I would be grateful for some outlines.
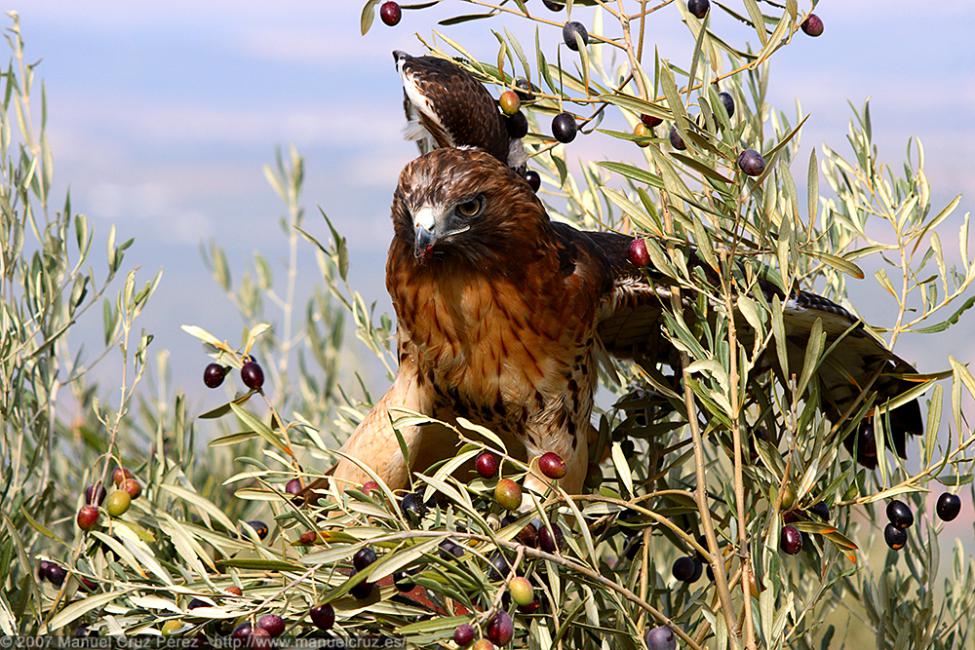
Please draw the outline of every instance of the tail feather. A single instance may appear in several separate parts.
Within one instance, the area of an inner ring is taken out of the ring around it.
[[[906,435],[920,436],[923,432],[924,426],[919,401],[914,400],[891,411],[889,415],[890,428],[896,451],[901,458],[906,458]]]

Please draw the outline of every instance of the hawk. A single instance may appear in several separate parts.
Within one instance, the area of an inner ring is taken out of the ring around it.
[[[587,232],[551,220],[527,181],[494,155],[477,147],[438,148],[409,163],[401,173],[392,206],[393,237],[387,258],[386,283],[398,321],[397,348],[399,367],[394,382],[345,443],[342,451],[368,464],[393,489],[407,487],[409,474],[452,455],[457,437],[441,425],[404,426],[399,430],[409,458],[409,467],[391,423],[391,410],[402,407],[452,424],[459,416],[491,429],[503,439],[511,455],[527,460],[550,450],[562,456],[568,468],[561,485],[569,492],[581,491],[595,433],[590,421],[597,379],[596,358],[602,350],[621,358],[653,363],[674,358],[674,348],[661,333],[663,304],[671,289],[665,278],[632,265],[627,258],[630,236],[607,232]],[[816,294],[803,292],[783,297],[790,367],[801,368],[807,338],[817,317],[830,339],[847,334],[818,372],[826,413],[837,422],[875,373],[879,376],[872,386],[881,402],[902,393],[909,385],[900,375],[915,371],[866,332],[844,308]],[[905,435],[921,433],[920,408],[915,400],[890,412],[890,426],[897,453],[905,455]],[[332,475],[340,487],[360,484],[370,478],[355,463],[342,459]],[[865,465],[876,464],[876,452],[859,445],[858,460]],[[536,489],[544,488],[544,478],[530,474],[525,483]]]

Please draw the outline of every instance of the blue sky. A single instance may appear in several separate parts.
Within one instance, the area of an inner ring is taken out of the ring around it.
[[[205,270],[198,251],[200,241],[214,237],[227,249],[233,267],[246,264],[255,249],[282,265],[287,252],[277,226],[281,206],[263,178],[260,167],[271,160],[276,146],[294,143],[307,158],[305,201],[311,214],[320,205],[350,239],[353,283],[369,298],[384,302],[383,259],[389,238],[388,207],[399,169],[416,154],[413,145],[400,140],[401,96],[390,53],[394,49],[421,51],[414,32],[428,35],[441,11],[406,12],[402,23],[392,30],[378,23],[365,38],[358,36],[359,2],[258,2],[173,0],[165,3],[31,0],[19,9],[31,58],[44,58],[40,71],[48,86],[51,137],[58,187],[71,188],[75,207],[89,214],[102,233],[115,222],[122,236],[137,238],[127,258],[149,270],[165,268],[165,278],[142,323],[157,335],[155,346],[170,348],[177,381],[199,398],[202,360],[198,345],[179,330],[179,324],[192,321],[232,338],[239,330],[238,321]],[[845,102],[872,98],[875,136],[887,161],[898,164],[908,136],[918,135],[925,144],[929,177],[941,202],[962,191],[967,195],[956,217],[971,208],[975,189],[975,49],[969,41],[975,6],[965,1],[860,0],[820,3],[827,31],[819,40],[802,37],[775,58],[771,99],[786,109],[798,98],[812,117],[802,139],[807,146],[825,142],[842,149],[850,112]],[[901,354],[932,370],[948,352],[975,361],[975,348],[957,349],[958,339],[906,340]],[[649,37],[676,61],[692,44],[675,11],[662,12]],[[479,22],[449,32],[486,60],[495,57],[496,42]],[[593,139],[569,150],[570,156],[601,156],[600,145]],[[319,281],[310,263],[302,281]],[[545,36],[553,45],[560,37],[555,30]]]

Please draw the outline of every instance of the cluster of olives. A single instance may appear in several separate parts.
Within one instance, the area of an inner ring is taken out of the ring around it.
[[[901,500],[893,500],[886,506],[886,514],[889,522],[884,528],[884,539],[886,543],[892,550],[899,551],[906,545],[908,537],[907,530],[914,524],[914,516],[909,506]],[[961,501],[957,494],[946,492],[940,495],[936,503],[936,514],[942,521],[949,522],[955,519],[961,511]]]
[[[107,513],[112,517],[119,517],[127,512],[133,500],[138,498],[142,492],[141,484],[128,469],[117,467],[113,472],[112,477],[115,487],[109,495],[100,481],[86,487],[84,494],[84,503],[77,513],[76,522],[79,528],[85,531],[93,530],[100,520],[101,512],[99,506],[103,505]]]
[[[523,490],[518,481],[501,476],[501,457],[486,450],[477,456],[474,463],[474,471],[483,479],[497,479],[493,491],[493,500],[505,515],[500,522],[502,526],[511,525],[519,519],[515,512],[521,509]],[[507,611],[500,609],[483,622],[480,629],[470,622],[455,628],[453,640],[459,647],[485,650],[509,644],[514,636],[514,621]],[[515,603],[519,612],[529,614],[542,607],[528,576],[514,574],[503,552],[497,550],[489,559],[488,575],[494,580],[505,581],[504,603]],[[357,576],[380,559],[376,548],[365,544],[354,553],[348,578],[350,582],[349,593],[358,600],[369,600],[378,597],[377,584]],[[551,554],[558,553],[565,542],[564,534],[558,525],[545,526],[540,523],[528,523],[516,535],[515,541]],[[422,489],[404,493],[399,499],[399,508],[412,525],[419,525],[426,515],[431,502],[425,502]],[[564,478],[567,471],[566,464],[558,454],[548,451],[534,460],[540,475],[554,481]],[[417,587],[412,577],[418,568],[405,568],[393,574],[392,583],[400,593],[409,593]],[[452,540],[446,539],[439,543],[439,554],[446,562],[464,556],[468,548]],[[358,491],[365,495],[383,498],[378,484],[368,480]],[[298,539],[301,544],[314,544],[322,532],[309,530]],[[284,488],[288,494],[297,494],[302,490],[299,479],[291,479]]]
[[[248,357],[240,370],[241,379],[245,386],[251,390],[260,391],[263,387],[265,380],[263,369],[252,357]],[[229,367],[216,363],[210,363],[205,367],[203,379],[206,386],[211,389],[219,387],[223,382],[230,369]]]

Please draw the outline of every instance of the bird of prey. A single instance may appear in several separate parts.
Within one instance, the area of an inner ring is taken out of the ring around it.
[[[432,56],[415,57],[401,51],[394,51],[393,55],[404,89],[404,110],[407,120],[404,135],[406,139],[416,141],[422,155],[438,147],[476,146],[482,149],[521,173],[526,170],[527,157],[521,141],[521,134],[509,124],[514,118],[506,118],[499,112],[497,104],[485,87],[467,72],[449,60]],[[522,128],[527,130],[527,121]],[[520,114],[517,119],[525,120]]]
[[[666,279],[631,264],[626,256],[631,237],[610,232],[586,232],[551,220],[527,181],[489,152],[476,148],[438,148],[409,163],[401,173],[392,204],[393,239],[388,253],[386,282],[398,320],[397,345],[399,368],[394,382],[345,443],[343,452],[367,464],[394,489],[407,487],[409,473],[454,454],[456,435],[440,425],[404,426],[398,429],[409,455],[409,467],[391,423],[391,409],[405,408],[450,423],[460,416],[497,432],[512,455],[527,460],[550,450],[562,456],[568,468],[562,486],[577,493],[583,485],[595,432],[590,422],[597,379],[596,358],[603,350],[620,358],[651,362],[673,358],[673,346],[661,333],[663,297],[671,291]],[[791,368],[801,368],[809,333],[817,317],[831,341],[846,333],[818,372],[824,410],[833,420],[840,418],[875,374],[874,387],[879,403],[902,393],[908,385],[900,375],[914,370],[866,332],[846,310],[824,298],[803,292],[782,297]],[[890,412],[890,427],[896,450],[903,455],[905,435],[921,433],[920,408],[915,400]],[[341,488],[370,480],[355,463],[342,459],[332,475]],[[877,463],[875,450],[858,449],[862,464]],[[544,479],[530,474],[525,483],[534,489],[544,488]]]

